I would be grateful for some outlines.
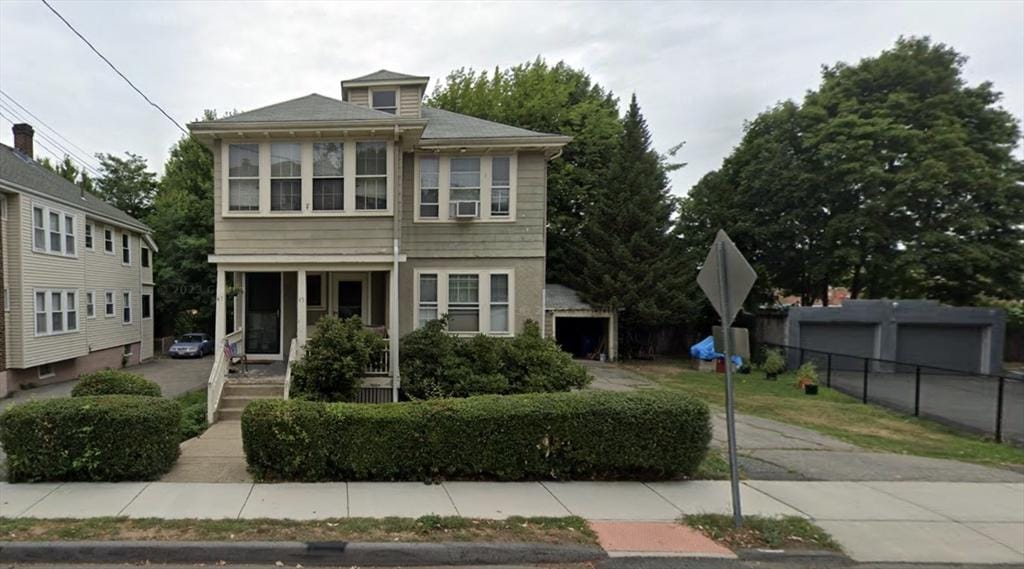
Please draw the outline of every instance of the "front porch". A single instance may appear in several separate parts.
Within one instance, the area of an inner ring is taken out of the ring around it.
[[[388,340],[386,349],[380,351],[366,369],[359,401],[386,402],[397,400],[399,381],[397,370],[397,280],[395,267],[381,264],[291,267],[218,263],[216,343],[218,347],[208,386],[208,421],[216,421],[225,384],[254,381],[280,383],[284,399],[289,397],[291,364],[302,356],[302,348],[319,320],[328,314],[343,318],[358,316],[367,327]]]

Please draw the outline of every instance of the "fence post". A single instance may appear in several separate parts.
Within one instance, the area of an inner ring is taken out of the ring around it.
[[[867,404],[868,400],[868,387],[869,365],[869,359],[865,358],[864,361],[863,375],[862,394],[862,403]]]
[[[920,413],[920,398],[921,376],[921,370],[920,366],[916,366],[915,373],[915,384],[914,407],[914,415],[919,417]]]
[[[827,355],[827,368],[826,383],[828,388],[831,388],[832,368],[832,354],[830,351]]]
[[[1005,378],[1001,376],[998,378],[997,401],[995,435],[995,441],[1001,443],[1002,441],[1002,415],[1004,396],[1004,384]]]

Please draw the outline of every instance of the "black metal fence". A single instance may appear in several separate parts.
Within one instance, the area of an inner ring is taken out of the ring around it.
[[[782,350],[789,369],[794,369],[806,362],[813,362],[819,373],[819,384],[858,398],[864,403],[873,403],[916,416],[931,419],[949,426],[992,436],[997,442],[1008,441],[1024,446],[1024,380],[1008,376],[981,374],[924,365],[835,353],[762,342],[762,348]]]

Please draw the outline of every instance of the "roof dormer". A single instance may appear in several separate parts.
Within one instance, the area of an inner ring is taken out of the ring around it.
[[[421,118],[421,102],[430,77],[403,74],[381,69],[373,73],[341,82],[342,99],[347,102],[404,117]]]

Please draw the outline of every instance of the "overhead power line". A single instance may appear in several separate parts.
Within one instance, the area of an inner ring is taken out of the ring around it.
[[[99,57],[133,89],[145,100],[162,114],[182,132],[188,137],[189,132],[174,119],[159,105],[153,101],[144,93],[87,39],[46,0],[40,1],[55,15],[76,35]]]
[[[59,162],[65,157],[69,158],[79,166],[84,172],[88,172],[95,177],[101,176],[98,170],[94,165],[72,152],[58,141],[39,128],[35,128],[35,133],[40,137],[35,140],[35,143],[39,144],[48,150],[55,158]],[[5,117],[14,125],[16,120],[17,122],[27,122],[23,117],[2,101],[0,101],[0,109]],[[49,146],[41,144],[43,140],[60,150],[64,154],[60,155],[51,150]]]
[[[75,148],[87,156],[92,156],[94,154],[80,147],[63,135],[56,129],[45,122],[16,100],[8,93],[0,89],[0,95],[7,98],[8,100],[35,120],[36,123],[47,128],[57,136],[65,141],[71,146]]]

